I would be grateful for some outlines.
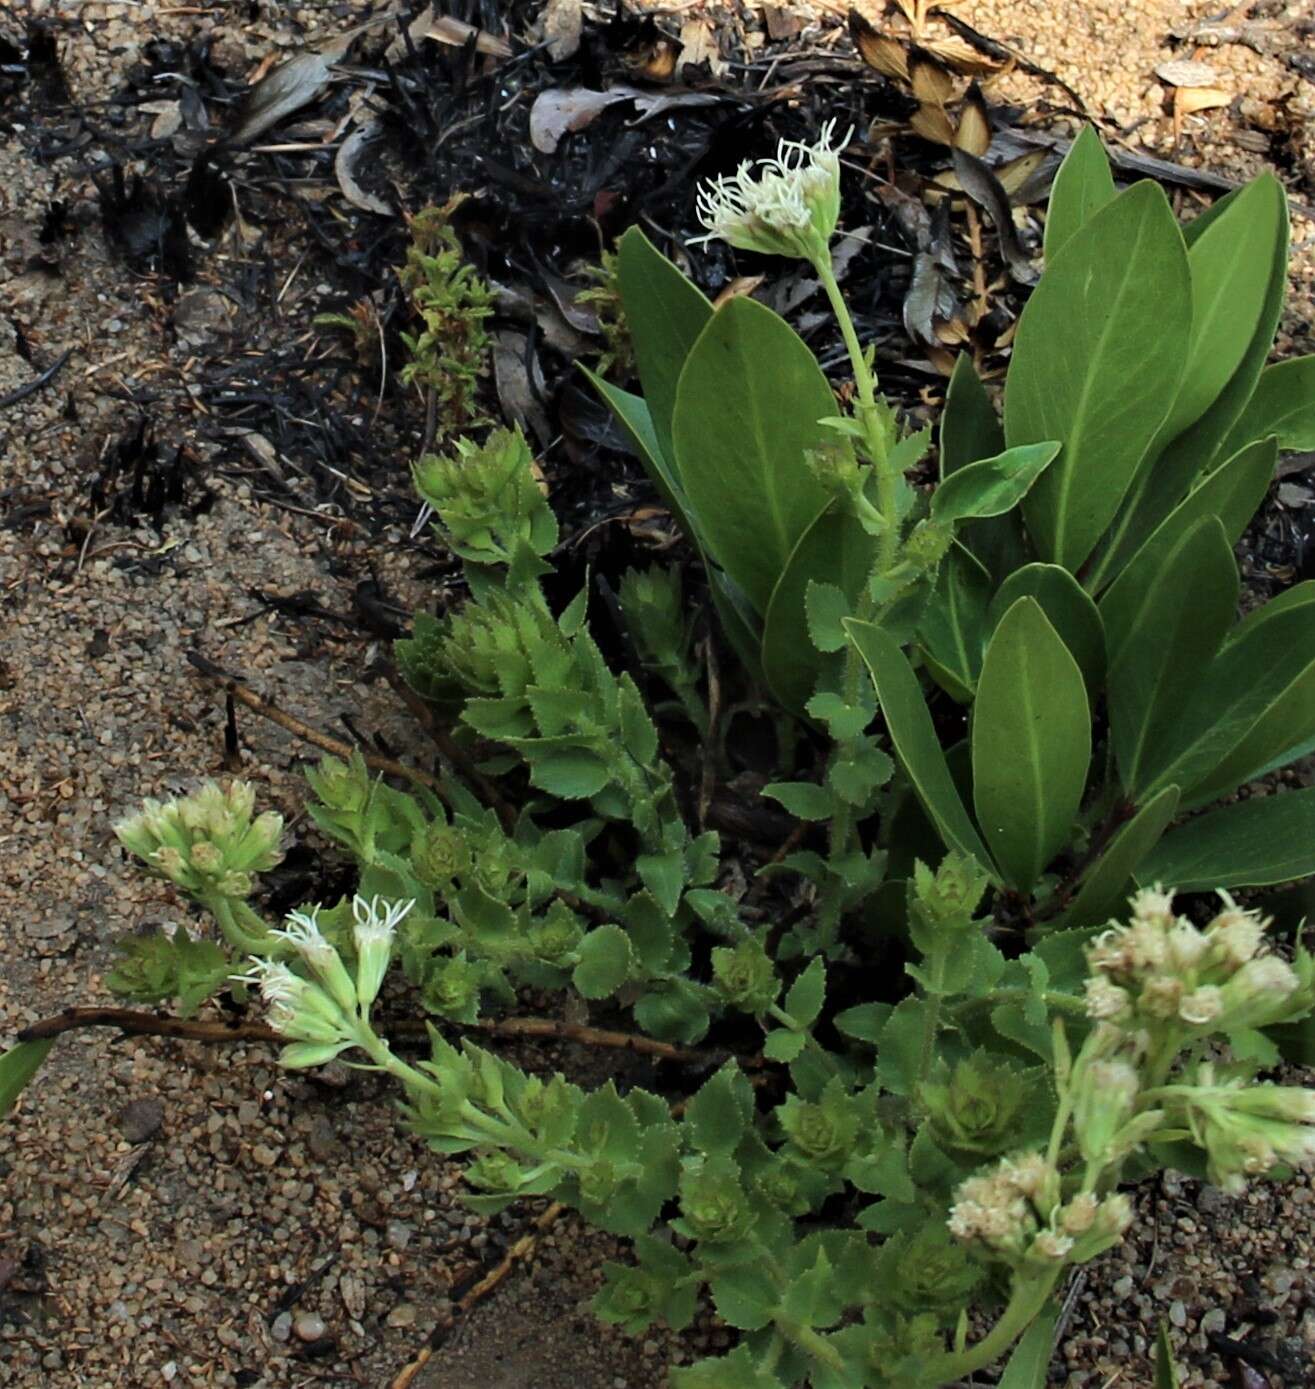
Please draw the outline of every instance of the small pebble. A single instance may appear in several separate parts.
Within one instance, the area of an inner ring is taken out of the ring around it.
[[[270,1332],[272,1339],[281,1342],[286,1342],[290,1337],[293,1319],[290,1312],[284,1311],[277,1316],[271,1325]]]
[[[297,1337],[302,1341],[308,1343],[319,1341],[325,1336],[327,1329],[325,1322],[317,1313],[302,1312],[296,1317],[293,1328]]]
[[[406,1302],[397,1305],[389,1313],[386,1319],[387,1325],[392,1328],[403,1328],[412,1326],[415,1322],[417,1313],[414,1305]]]

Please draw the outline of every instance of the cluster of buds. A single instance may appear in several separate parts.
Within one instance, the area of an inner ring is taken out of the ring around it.
[[[347,969],[337,948],[324,936],[318,921],[318,910],[290,912],[286,929],[275,933],[290,945],[307,973],[298,973],[282,960],[252,956],[252,969],[239,980],[256,985],[268,1007],[271,1026],[292,1043],[281,1052],[280,1063],[289,1069],[323,1064],[347,1048],[361,1043],[368,1016],[389,964],[397,926],[415,904],[411,901],[382,905],[377,897],[368,902],[358,896],[353,903],[356,962],[354,975]]]
[[[835,231],[840,211],[840,152],[848,138],[833,146],[834,120],[826,123],[816,144],[782,140],[774,159],[761,161],[755,170],[752,160],[741,163],[735,174],[714,180],[699,192],[697,209],[700,222],[708,230],[702,241],[719,238],[740,249],[818,262],[829,259],[829,243]]]
[[[1131,1223],[1132,1208],[1127,1196],[1117,1193],[1101,1198],[1083,1191],[1064,1203],[1060,1199],[1061,1176],[1055,1167],[1040,1152],[1027,1152],[1002,1160],[992,1168],[961,1183],[947,1223],[952,1236],[1015,1267],[1084,1263],[1118,1241]]]
[[[1263,1026],[1286,1015],[1302,982],[1291,966],[1263,950],[1267,922],[1254,912],[1242,910],[1223,892],[1224,907],[1203,930],[1172,912],[1173,894],[1156,888],[1141,891],[1132,898],[1130,921],[1103,932],[1087,950],[1092,974],[1086,985],[1086,1007],[1090,1017],[1128,1029],[1158,1029],[1167,1026],[1206,1032]]]
[[[1172,1105],[1180,1105],[1195,1140],[1207,1153],[1209,1179],[1230,1193],[1240,1193],[1248,1177],[1261,1176],[1280,1164],[1315,1169],[1315,1093],[1301,1088],[1252,1083],[1240,1076],[1227,1079],[1218,1078],[1213,1064],[1205,1061],[1198,1066],[1194,1084],[1165,1087],[1159,1096]]]
[[[280,860],[279,842],[283,826],[282,816],[270,811],[253,818],[254,790],[248,783],[234,782],[226,789],[208,781],[197,793],[164,803],[147,800],[141,812],[118,822],[114,828],[119,841],[158,875],[171,881],[187,893],[203,899],[215,896],[243,900],[253,891],[253,874],[273,868]]]

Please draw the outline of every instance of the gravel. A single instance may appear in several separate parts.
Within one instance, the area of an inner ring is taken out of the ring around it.
[[[136,416],[117,394],[159,372],[187,375],[191,354],[217,333],[245,331],[211,287],[198,283],[171,307],[109,256],[95,217],[92,186],[69,158],[38,166],[18,138],[0,141],[0,308],[48,363],[68,347],[75,353],[53,384],[0,414],[0,921],[0,1046],[20,1027],[69,1003],[104,1003],[114,935],[164,921],[199,925],[185,901],[125,866],[109,827],[144,795],[173,793],[229,769],[223,700],[185,662],[193,646],[309,722],[330,729],[344,712],[405,750],[410,734],[390,695],[369,677],[372,641],[326,619],[288,620],[261,608],[248,591],[314,592],[329,611],[350,611],[354,583],[375,574],[408,604],[426,595],[400,533],[368,536],[331,504],[271,508],[240,478],[206,471],[209,509],[174,508],[159,528],[88,513],[87,484],[108,441],[136,428]],[[0,1140],[0,1386],[388,1386],[472,1280],[530,1227],[535,1208],[484,1221],[459,1205],[460,1166],[431,1154],[399,1126],[389,1088],[340,1066],[322,1076],[280,1073],[266,1046],[205,1047],[96,1031],[66,1035]],[[1188,1386],[1235,1384],[1212,1335],[1264,1346],[1278,1366],[1270,1385],[1309,1383],[1315,1344],[1311,1183],[1304,1178],[1231,1197],[1172,1175],[1141,1190],[1142,1215],[1130,1240],[1091,1268],[1055,1363],[1058,1382],[1073,1386],[1150,1384],[1148,1351],[1163,1320],[1188,1363]],[[956,12],[1056,72],[1159,154],[1174,153],[1159,63],[1204,60],[1237,100],[1184,121],[1179,156],[1242,178],[1265,166],[1255,138],[1280,118],[1298,131],[1284,173],[1297,180],[1309,166],[1312,87],[1274,54],[1169,41],[1170,31],[1207,13],[1177,0],[969,0]],[[595,1322],[586,1308],[604,1259],[624,1256],[617,1242],[564,1217],[543,1237],[533,1258],[465,1321],[414,1382],[436,1389],[650,1389],[678,1364],[731,1342],[707,1311],[690,1333],[631,1339]],[[27,0],[27,14],[57,18],[65,69],[80,100],[108,94],[148,37],[210,33],[228,65],[245,72],[323,26],[348,26],[357,6],[184,6]],[[241,771],[304,837],[298,769],[307,752],[279,729],[241,717]],[[1312,225],[1296,221],[1292,304],[1280,350],[1311,350]],[[80,229],[59,277],[36,268],[42,213],[53,198],[66,200]],[[32,378],[0,333],[0,396]],[[803,10],[807,43],[836,25],[841,4]],[[1000,94],[1036,102],[1037,80],[1013,74]],[[165,447],[190,440],[184,417],[160,422]],[[1297,5],[1262,12],[1291,30]],[[561,1053],[548,1047],[526,1055],[551,1067]]]

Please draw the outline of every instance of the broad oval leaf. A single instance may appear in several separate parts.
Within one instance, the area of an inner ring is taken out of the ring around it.
[[[677,475],[686,490],[710,556],[735,580],[760,616],[766,612],[773,591],[801,534],[827,503],[829,495],[808,467],[806,454],[831,441],[830,432],[816,422],[836,411],[833,394],[812,353],[784,320],[756,301],[740,296],[719,308],[691,351],[680,378],[672,425]]]
[[[956,545],[941,565],[933,595],[918,630],[918,639],[928,671],[943,689],[960,703],[970,703],[980,672],[983,654],[990,627],[987,610],[991,599],[991,576],[970,552]]]
[[[1040,555],[1076,572],[1112,521],[1176,395],[1183,370],[1184,346],[1191,327],[1191,290],[1185,244],[1162,190],[1145,181],[1117,196],[1068,240],[1042,278],[1020,318],[1005,394],[1005,436],[1010,447],[1059,438],[1063,452],[1032,489],[1022,509]]]
[[[1186,809],[1207,804],[1269,768],[1284,765],[1283,752],[1296,756],[1315,732],[1315,581],[1299,585],[1247,617],[1229,638],[1182,720],[1189,744],[1200,752],[1173,765],[1182,772]]]
[[[1046,212],[1043,248],[1046,264],[1051,263],[1062,246],[1117,194],[1108,158],[1095,128],[1087,124],[1071,144],[1055,176]]]
[[[947,523],[977,518],[997,517],[1013,509],[1026,495],[1060,451],[1060,444],[1053,440],[1034,444],[1018,445],[994,457],[971,463],[955,471],[938,486],[931,499],[931,515],[934,520]]]
[[[1237,446],[1272,435],[1277,436],[1279,449],[1293,451],[1315,450],[1315,356],[1306,356],[1271,365],[1261,373],[1255,391],[1230,435],[1226,447]]]
[[[1111,617],[1134,609],[1136,597],[1147,594],[1152,574],[1169,546],[1202,517],[1212,514],[1220,519],[1229,545],[1236,544],[1263,501],[1273,476],[1277,457],[1276,443],[1270,438],[1245,446],[1200,482],[1157,527],[1110,586],[1101,601],[1101,610]],[[1110,632],[1111,642],[1120,643],[1126,632]]]
[[[969,464],[1000,454],[1005,450],[1004,432],[990,399],[976,370],[970,352],[960,352],[957,356],[946,394],[939,427],[939,464],[941,481]]]
[[[1187,363],[1175,402],[1162,432],[1166,442],[1197,420],[1220,395],[1246,354],[1264,311],[1270,274],[1270,263],[1284,210],[1279,184],[1272,176],[1256,180],[1240,191],[1225,212],[1196,237],[1188,252],[1192,291],[1192,325],[1187,347]]]
[[[672,442],[672,420],[680,375],[688,355],[714,313],[710,301],[666,256],[662,255],[638,227],[630,227],[618,241],[618,280],[641,383],[661,455],[674,464],[675,458]]]
[[[974,705],[971,737],[974,802],[981,830],[1009,884],[1021,890],[1029,890],[1072,833],[1087,779],[1091,754],[1091,717],[1083,677],[1073,657],[1034,599],[1020,598],[1004,616],[987,647]]]
[[[1268,278],[1262,308],[1250,342],[1229,381],[1201,417],[1168,445],[1145,469],[1124,504],[1119,517],[1087,581],[1092,592],[1098,591],[1171,511],[1201,474],[1267,434],[1263,427],[1256,431],[1237,423],[1252,397],[1272,346],[1287,285],[1289,230],[1286,196],[1278,181],[1263,175],[1262,180],[1277,208],[1276,227],[1272,244],[1263,257],[1268,266]],[[1223,217],[1246,190],[1241,189],[1229,194],[1183,229],[1190,249]]]
[[[773,591],[763,625],[762,666],[769,688],[782,705],[800,715],[815,689],[826,658],[810,638],[805,606],[809,582],[833,585],[852,603],[856,601],[874,565],[877,544],[840,501],[831,501],[800,536]]]
[[[1234,803],[1194,819],[1167,834],[1143,862],[1136,875],[1141,884],[1160,884],[1183,892],[1271,885],[1315,874],[1315,787]]]
[[[923,807],[946,846],[977,860],[995,878],[992,860],[970,818],[952,778],[916,676],[902,648],[876,625],[850,619],[845,622],[846,630],[870,672],[892,742]]]
[[[1124,788],[1135,796],[1148,789],[1178,731],[1186,705],[1199,688],[1231,624],[1238,600],[1239,583],[1236,564],[1219,518],[1207,514],[1163,552],[1141,591],[1110,592],[1100,607],[1107,634],[1109,666],[1107,685],[1111,739]],[[1165,777],[1161,782],[1183,784],[1178,777]]]
[[[1091,700],[1103,685],[1106,669],[1106,646],[1103,622],[1095,603],[1068,571],[1059,566],[1039,562],[1023,566],[1010,575],[993,596],[988,615],[988,632],[995,628],[1004,615],[1020,597],[1029,597],[1035,600],[1078,664]]]
[[[1087,871],[1076,896],[1058,919],[1057,925],[1066,928],[1079,928],[1105,922],[1111,913],[1123,904],[1138,868],[1161,838],[1175,815],[1180,797],[1177,786],[1168,786],[1149,800],[1116,832],[1105,849]]]

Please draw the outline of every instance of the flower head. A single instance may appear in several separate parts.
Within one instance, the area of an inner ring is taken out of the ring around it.
[[[325,938],[318,924],[318,905],[308,912],[294,911],[287,915],[287,928],[274,933],[289,942],[302,957],[315,975],[329,991],[337,1005],[349,1014],[354,1014],[357,1004],[356,990],[336,948]]]
[[[354,934],[358,957],[355,991],[363,1011],[368,1011],[377,995],[390,961],[393,941],[397,927],[415,905],[415,900],[381,905],[380,898],[374,897],[368,903],[358,895],[353,900]]]
[[[300,1067],[322,1064],[353,1044],[355,1040],[350,1022],[332,998],[315,983],[297,974],[283,962],[253,955],[251,968],[246,975],[235,976],[236,981],[257,986],[268,1009],[269,1020],[274,1029],[294,1043],[281,1052],[280,1061],[286,1067]]]
[[[780,141],[775,159],[760,161],[756,171],[751,161],[744,161],[733,175],[713,180],[699,192],[697,209],[700,222],[708,230],[702,241],[720,237],[737,248],[817,262],[829,256],[828,246],[839,216],[840,200],[839,153],[850,137],[832,145],[835,121],[824,124],[818,141],[811,145],[798,141]]]

